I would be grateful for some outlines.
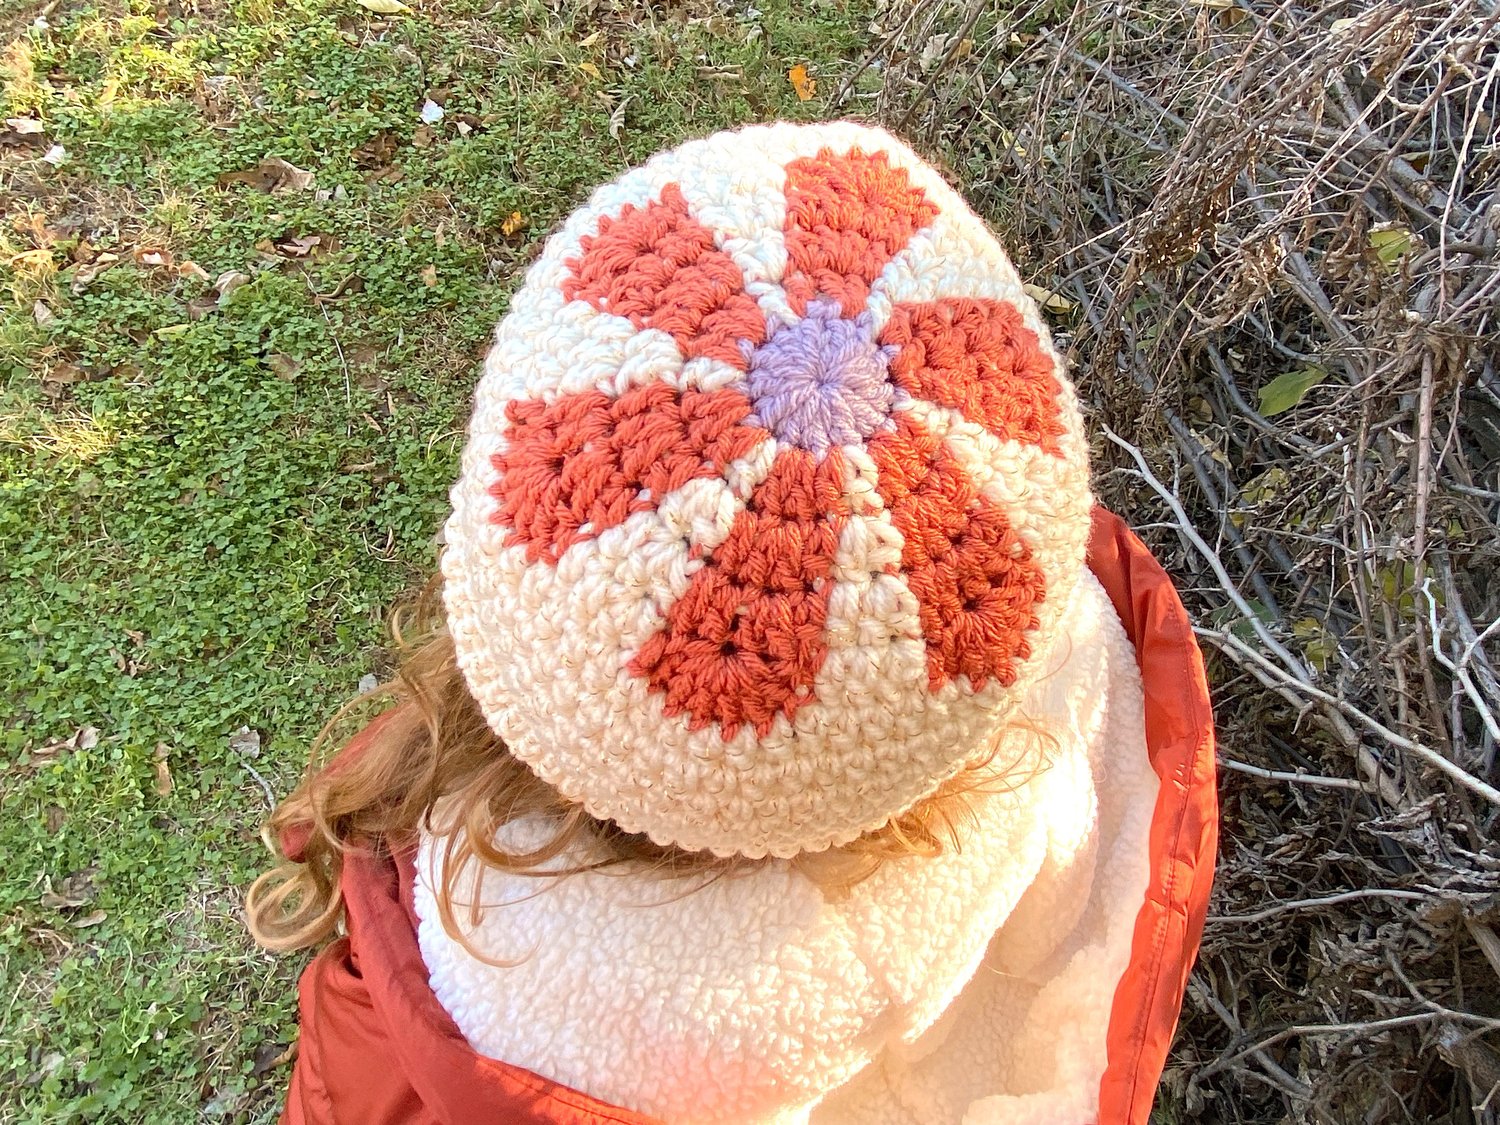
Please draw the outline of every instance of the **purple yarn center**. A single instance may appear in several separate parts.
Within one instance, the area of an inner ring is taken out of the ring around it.
[[[876,345],[873,318],[867,311],[852,319],[843,318],[836,302],[818,300],[809,304],[804,319],[778,328],[750,356],[746,387],[757,420],[779,440],[808,450],[821,459],[833,447],[862,442],[884,425],[891,412],[895,392],[889,378],[889,361],[898,349]]]

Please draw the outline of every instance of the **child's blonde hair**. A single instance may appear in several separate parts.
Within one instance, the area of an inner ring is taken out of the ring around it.
[[[254,880],[246,899],[247,922],[256,941],[273,950],[295,950],[319,945],[335,936],[345,918],[340,879],[345,854],[352,850],[391,852],[414,841],[442,801],[444,809],[443,883],[436,896],[445,928],[460,942],[465,938],[454,917],[455,891],[475,864],[519,874],[568,874],[632,864],[661,876],[720,875],[765,861],[721,858],[662,845],[596,818],[565,798],[512,755],[489,726],[467,687],[444,622],[439,584],[435,580],[415,601],[392,616],[392,632],[402,659],[396,677],[338,711],[314,741],[309,775],[272,813],[262,835],[281,862]],[[847,845],[791,860],[834,895],[872,874],[884,860],[906,856],[935,856],[959,844],[958,827],[971,816],[967,795],[998,780],[1006,787],[1025,781],[1041,763],[1010,762],[1002,772],[991,767],[1000,739],[989,752],[912,809]],[[358,754],[330,766],[317,764],[352,710],[380,697],[395,702]],[[532,852],[508,852],[494,844],[498,828],[524,817],[544,817],[557,825],[551,841]],[[307,832],[296,862],[286,857],[287,833]],[[591,856],[584,866],[557,866],[559,856]],[[1022,720],[1031,729],[1041,746],[1049,736]],[[481,905],[468,896],[472,922]]]

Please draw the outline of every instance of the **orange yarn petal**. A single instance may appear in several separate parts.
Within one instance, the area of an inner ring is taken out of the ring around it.
[[[681,392],[661,383],[631,389],[617,399],[596,391],[565,395],[553,403],[516,399],[507,404],[507,447],[491,459],[500,476],[488,491],[499,502],[490,519],[510,529],[508,543],[526,543],[528,563],[544,559],[554,564],[571,545],[625,521],[634,512],[652,508],[659,498],[696,478],[720,475],[731,461],[746,456],[767,433],[741,421],[751,412],[747,399],[735,390]]]
[[[1061,389],[1054,362],[1043,349],[1037,335],[1025,326],[1018,308],[1008,302],[973,298],[947,298],[928,303],[895,305],[879,341],[900,348],[889,367],[895,384],[915,398],[954,408],[998,437],[1036,445],[1055,455],[1061,455],[1058,440],[1065,430],[1059,400]]]
[[[870,286],[893,256],[905,246],[913,234],[933,221],[939,211],[908,178],[905,171],[891,166],[885,153],[866,154],[857,148],[841,155],[825,148],[816,157],[796,159],[786,166],[785,192],[787,209],[784,232],[789,265],[783,283],[793,310],[801,315],[812,298],[821,295],[839,302],[844,316],[852,318],[864,309]]]
[[[927,651],[929,686],[934,691],[957,676],[966,676],[975,691],[992,679],[1008,686],[1016,680],[1016,663],[1031,654],[1027,634],[1038,627],[1037,608],[1047,593],[1043,573],[999,506],[982,497],[946,445],[904,414],[898,416],[897,429],[875,435],[868,445],[878,471],[877,488],[903,538],[902,574],[917,600]]]
[[[819,463],[809,451],[783,447],[721,545],[714,549],[683,595],[670,609],[665,627],[644,645],[630,664],[631,673],[647,678],[653,690],[664,694],[666,715],[686,714],[694,730],[717,722],[726,740],[747,723],[763,738],[779,713],[790,717],[812,697],[812,684],[827,654],[825,627],[832,586],[832,561],[847,510],[842,487],[842,458],[836,451]]]
[[[626,205],[617,217],[601,219],[597,234],[581,238],[581,255],[566,263],[573,274],[562,285],[564,298],[584,300],[605,312],[628,318],[638,328],[655,328],[671,334],[686,358],[711,357],[744,371],[748,361],[740,340],[753,347],[765,340],[765,319],[755,301],[745,292],[742,272],[729,256],[717,248],[712,232],[690,216],[685,199],[676,183],[664,187],[658,200],[642,206]]]

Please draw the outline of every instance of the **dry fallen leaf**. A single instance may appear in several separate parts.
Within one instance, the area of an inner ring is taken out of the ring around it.
[[[33,240],[37,248],[49,247],[57,241],[58,233],[47,225],[45,213],[40,212],[32,212],[15,215],[11,222],[11,228]]]
[[[1071,312],[1075,303],[1058,293],[1030,283],[1025,283],[1023,288],[1027,295],[1037,302],[1046,312],[1060,316]]]
[[[514,211],[502,221],[501,228],[502,234],[508,237],[514,234],[524,226],[525,220],[521,211]]]
[[[602,80],[603,76],[598,66],[591,62],[585,62],[578,64],[578,69],[596,80]]]
[[[386,168],[373,170],[366,173],[363,178],[367,184],[390,183],[400,182],[404,177],[404,172],[394,165]]]
[[[120,260],[117,254],[107,252],[98,254],[91,262],[80,265],[74,272],[70,287],[74,294],[82,294],[95,278]]]
[[[398,149],[398,140],[389,130],[379,130],[354,150],[352,158],[355,167],[364,170],[387,167],[394,158]]]
[[[425,287],[435,287],[438,283],[437,273],[435,265],[429,264],[420,271],[420,276]]]
[[[222,305],[233,292],[251,281],[250,275],[234,270],[230,270],[222,273],[214,280],[213,287],[219,295],[218,302]]]
[[[948,50],[951,37],[941,31],[928,37],[918,57],[918,66],[924,72],[930,71],[942,61]]]
[[[53,144],[40,159],[45,162],[54,166],[60,165],[67,160],[67,153],[65,147],[60,144]]]
[[[309,256],[322,245],[323,239],[318,235],[306,235],[283,239],[276,242],[275,247],[281,253],[289,257],[304,258]]]
[[[61,363],[49,369],[43,377],[43,382],[71,385],[82,381],[87,377],[85,371],[75,363]]]
[[[183,277],[192,277],[205,282],[210,281],[211,275],[199,264],[190,260],[185,260],[177,265],[177,273]]]
[[[148,247],[135,249],[132,255],[135,262],[139,265],[150,268],[171,269],[174,265],[174,258],[170,250]]]
[[[39,299],[34,302],[33,309],[33,316],[36,324],[41,327],[47,327],[56,322],[56,316],[45,302]]]
[[[104,910],[95,910],[71,921],[74,928],[80,929],[94,927],[106,920],[107,914]]]
[[[233,733],[229,740],[229,749],[243,756],[254,758],[259,756],[261,747],[261,736],[258,731],[247,726],[242,726]]]
[[[74,909],[90,904],[98,894],[95,879],[99,871],[96,865],[69,873],[54,886],[48,879],[47,889],[41,897],[41,906],[50,909]]]
[[[167,760],[171,750],[164,742],[158,742],[155,748],[153,756],[153,763],[156,775],[155,788],[158,795],[164,797],[171,794],[173,787],[173,780]]]
[[[256,190],[277,194],[311,189],[314,182],[314,173],[299,168],[280,157],[266,157],[254,168],[222,174],[216,178],[221,187],[236,183],[242,183]]]
[[[265,1074],[292,1061],[296,1057],[298,1041],[294,1039],[292,1043],[284,1047],[276,1042],[265,1043],[256,1050],[251,1074],[258,1076]]]
[[[300,364],[291,357],[283,353],[278,353],[268,356],[266,362],[268,367],[281,380],[290,382],[295,380],[300,370]]]
[[[615,105],[610,114],[609,133],[612,139],[618,140],[625,121],[625,110],[635,95],[627,94]]]
[[[6,119],[5,124],[15,134],[24,136],[41,134],[44,130],[43,124],[38,119],[27,117],[13,117]]]
[[[94,378],[103,378],[117,371],[130,370],[127,364],[120,369],[104,364],[91,373],[71,363],[63,363],[42,374],[40,389],[45,396],[55,402],[68,396],[68,388],[74,384]]]
[[[41,390],[50,398],[57,399],[66,393],[66,388],[87,379],[87,373],[78,365],[71,363],[61,363],[47,370],[43,375],[41,381]]]
[[[797,96],[800,101],[807,101],[813,98],[816,92],[816,80],[811,77],[805,65],[799,64],[788,70],[788,78],[792,85]]]
[[[398,0],[355,0],[360,6],[376,14],[391,15],[409,11],[408,6]]]
[[[374,367],[380,359],[381,351],[378,347],[366,341],[362,341],[345,346],[349,363],[357,367],[366,368]]]

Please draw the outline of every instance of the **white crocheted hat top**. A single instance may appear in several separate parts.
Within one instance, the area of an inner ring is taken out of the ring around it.
[[[448,620],[465,679],[495,732],[541,777],[594,815],[665,844],[724,855],[787,856],[846,843],[909,809],[990,748],[1038,670],[1083,564],[1090,514],[1086,445],[1073,392],[1036,309],[996,239],[934,170],[886,132],[848,123],[754,126],[685,144],[601,187],[547,244],[498,328],[479,387],[442,557]]]

